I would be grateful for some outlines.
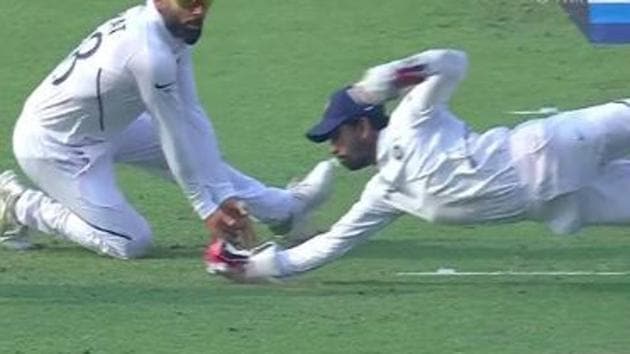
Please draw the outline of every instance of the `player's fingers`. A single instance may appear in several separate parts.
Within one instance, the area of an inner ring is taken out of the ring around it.
[[[224,213],[221,217],[220,222],[221,226],[222,226],[229,229],[235,227],[237,224],[237,219],[233,217],[226,213]]]
[[[247,217],[234,218],[230,216],[224,216],[220,221],[218,225],[217,225],[221,230],[223,234],[227,234],[233,237],[240,237],[241,233],[248,227],[248,223],[251,223],[250,219]]]
[[[228,236],[230,235],[220,228],[215,228],[211,230],[211,235],[213,238],[217,238],[227,240],[229,240],[230,236]]]
[[[418,66],[407,67],[399,69],[396,73],[396,77],[395,82],[398,86],[405,86],[417,84],[423,81],[426,77],[425,69],[426,69],[424,65],[416,65]]]
[[[249,215],[246,203],[242,201],[234,199],[230,199],[221,204],[220,208],[223,212],[232,216],[233,217],[241,217]]]
[[[223,239],[233,244],[243,245],[242,244],[242,240],[244,239],[243,232],[239,230],[220,229],[216,230],[212,233],[213,236],[218,238]]]
[[[249,249],[254,247],[257,243],[257,239],[255,231],[252,223],[251,224],[251,221],[247,222],[243,229],[243,235],[242,237],[244,246]]]
[[[247,205],[242,201],[237,201],[235,204],[235,208],[239,215],[243,217],[245,217],[249,215],[248,208],[247,210]]]

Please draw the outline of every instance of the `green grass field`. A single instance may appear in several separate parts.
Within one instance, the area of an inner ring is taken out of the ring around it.
[[[469,227],[443,227],[406,217],[337,262],[283,285],[240,286],[206,275],[200,258],[206,239],[205,231],[176,187],[128,168],[120,169],[120,180],[129,197],[153,225],[157,247],[150,258],[126,262],[100,257],[69,243],[41,237],[41,250],[19,253],[0,250],[0,353],[594,353],[630,353],[630,277],[483,277],[449,278],[396,277],[399,271],[434,271],[443,266],[464,271],[630,271],[630,236],[625,228],[594,228],[572,237],[552,236],[543,226],[531,224]],[[519,122],[505,111],[555,105],[568,109],[630,95],[627,47],[597,48],[587,43],[555,1],[515,0],[266,0],[217,0],[195,59],[200,96],[211,115],[227,159],[246,172],[274,185],[284,185],[291,177],[305,172],[318,160],[327,156],[327,147],[309,144],[302,134],[319,115],[331,90],[358,78],[365,68],[430,47],[459,47],[470,53],[471,72],[453,100],[453,109],[478,129]],[[0,4],[0,169],[16,168],[10,145],[13,124],[29,91],[97,24],[136,2],[129,0],[55,1],[33,0]],[[342,170],[333,199],[316,218],[325,227],[335,221],[357,197],[370,171],[352,174]]]

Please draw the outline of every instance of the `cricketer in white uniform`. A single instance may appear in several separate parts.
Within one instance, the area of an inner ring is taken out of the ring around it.
[[[200,218],[207,220],[219,210],[222,203],[233,198],[244,201],[252,215],[266,223],[280,223],[307,211],[321,195],[323,185],[311,185],[301,191],[270,188],[234,169],[223,161],[212,126],[198,99],[193,74],[191,47],[200,36],[204,16],[212,2],[208,0],[147,0],[145,5],[131,8],[96,28],[39,86],[28,98],[15,127],[13,143],[14,153],[22,169],[40,190],[26,189],[19,184],[14,173],[9,171],[0,175],[2,241],[18,241],[25,226],[50,234],[55,234],[102,254],[124,259],[145,255],[152,243],[152,233],[147,222],[128,202],[117,186],[114,163],[127,163],[176,180]],[[191,20],[177,27],[170,15],[188,13]],[[317,177],[328,176],[329,169],[320,166]],[[18,243],[15,248],[27,247]]]
[[[272,244],[234,259],[232,270],[224,275],[242,280],[261,278],[281,278],[309,271],[334,260],[405,213],[436,223],[463,224],[532,220],[544,222],[556,233],[572,233],[587,225],[630,224],[630,160],[622,159],[630,150],[630,102],[620,101],[558,114],[547,118],[526,122],[513,129],[499,127],[480,134],[471,131],[467,125],[449,110],[448,101],[467,71],[466,53],[455,50],[429,50],[407,58],[375,67],[368,71],[361,81],[332,95],[323,120],[308,132],[307,137],[316,142],[330,140],[333,152],[346,167],[355,170],[374,163],[379,171],[367,184],[359,201],[329,230],[293,248],[282,250]],[[387,125],[382,103],[406,93],[392,114]]]

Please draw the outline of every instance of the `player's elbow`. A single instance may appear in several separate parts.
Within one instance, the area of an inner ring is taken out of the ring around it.
[[[444,52],[443,54],[446,72],[450,76],[455,77],[460,79],[464,78],[467,72],[469,60],[467,54],[463,51],[459,50],[449,49]]]
[[[464,78],[467,72],[468,66],[468,55],[463,51],[455,49],[435,49],[438,66],[437,70],[438,74],[460,80]]]

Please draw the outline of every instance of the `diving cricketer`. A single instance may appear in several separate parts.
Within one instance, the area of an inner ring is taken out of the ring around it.
[[[625,157],[630,150],[630,100],[621,100],[557,114],[523,123],[513,128],[497,127],[482,133],[475,132],[448,107],[449,100],[467,72],[468,62],[465,52],[449,49],[434,49],[372,68],[355,84],[335,91],[321,121],[308,131],[307,137],[314,142],[330,141],[332,154],[348,169],[355,171],[374,164],[379,171],[367,184],[359,201],[329,230],[295,247],[284,250],[271,243],[231,258],[230,247],[215,248],[214,255],[231,259],[232,267],[226,276],[244,281],[289,277],[320,267],[341,256],[403,214],[413,215],[433,223],[456,224],[474,224],[531,220],[545,223],[555,233],[573,233],[589,225],[626,225],[630,223],[630,201],[625,192],[630,190],[630,161]],[[384,102],[401,97],[401,101],[389,117],[386,113]]]

